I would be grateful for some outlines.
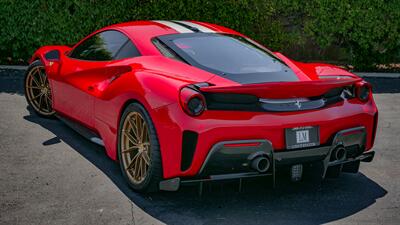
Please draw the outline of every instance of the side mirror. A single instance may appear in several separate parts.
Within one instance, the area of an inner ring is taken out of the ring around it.
[[[44,55],[44,57],[48,63],[46,66],[46,71],[49,77],[51,77],[58,73],[59,72],[61,60],[60,59],[60,51],[58,50],[52,50],[48,52]]]
[[[47,52],[45,55],[45,59],[51,62],[59,62],[60,60],[60,54],[59,50],[54,50]]]

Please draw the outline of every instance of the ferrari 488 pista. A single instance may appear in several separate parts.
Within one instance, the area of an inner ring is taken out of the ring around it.
[[[291,59],[278,52],[273,52],[248,37],[233,30],[214,24],[192,21],[137,21],[108,26],[91,34],[72,47],[64,46],[44,46],[37,50],[32,57],[25,79],[25,92],[28,103],[38,115],[45,117],[57,117],[88,139],[105,147],[108,157],[119,162],[123,176],[134,190],[144,192],[162,190],[177,190],[182,183],[196,181],[217,180],[264,176],[274,176],[279,169],[288,168],[293,180],[301,179],[303,168],[316,163],[321,167],[313,167],[322,179],[328,175],[336,176],[341,172],[357,172],[361,161],[372,161],[374,153],[371,149],[374,143],[378,112],[372,96],[370,84],[349,72],[333,65],[317,63],[302,63]]]

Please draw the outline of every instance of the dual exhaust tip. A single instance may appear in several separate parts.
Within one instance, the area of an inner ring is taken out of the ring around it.
[[[268,157],[264,156],[258,156],[252,160],[251,163],[251,168],[252,168],[257,171],[261,173],[263,173],[267,172],[271,165],[271,163]]]
[[[271,164],[270,160],[267,156],[263,155],[262,155],[255,157],[251,162],[251,168],[261,173],[263,173],[267,172],[270,168]],[[332,151],[330,161],[340,161],[345,159],[346,157],[346,149],[342,146],[338,146]]]
[[[337,147],[332,151],[330,161],[340,161],[345,159],[346,157],[346,150],[343,146],[339,146]]]

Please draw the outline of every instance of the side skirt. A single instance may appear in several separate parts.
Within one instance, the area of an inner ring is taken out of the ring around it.
[[[92,142],[101,146],[105,146],[104,145],[103,141],[100,136],[91,130],[80,124],[59,114],[56,114],[56,117],[76,132]]]

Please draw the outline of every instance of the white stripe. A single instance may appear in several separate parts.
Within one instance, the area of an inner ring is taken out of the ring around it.
[[[217,32],[206,27],[199,24],[194,23],[187,21],[177,21],[183,24],[185,24],[189,26],[197,28],[199,31],[209,33],[213,33]]]
[[[173,23],[173,22],[161,20],[155,20],[153,21],[161,24],[162,24],[171,28],[175,30],[180,33],[193,33],[193,31],[185,27],[178,24]]]

